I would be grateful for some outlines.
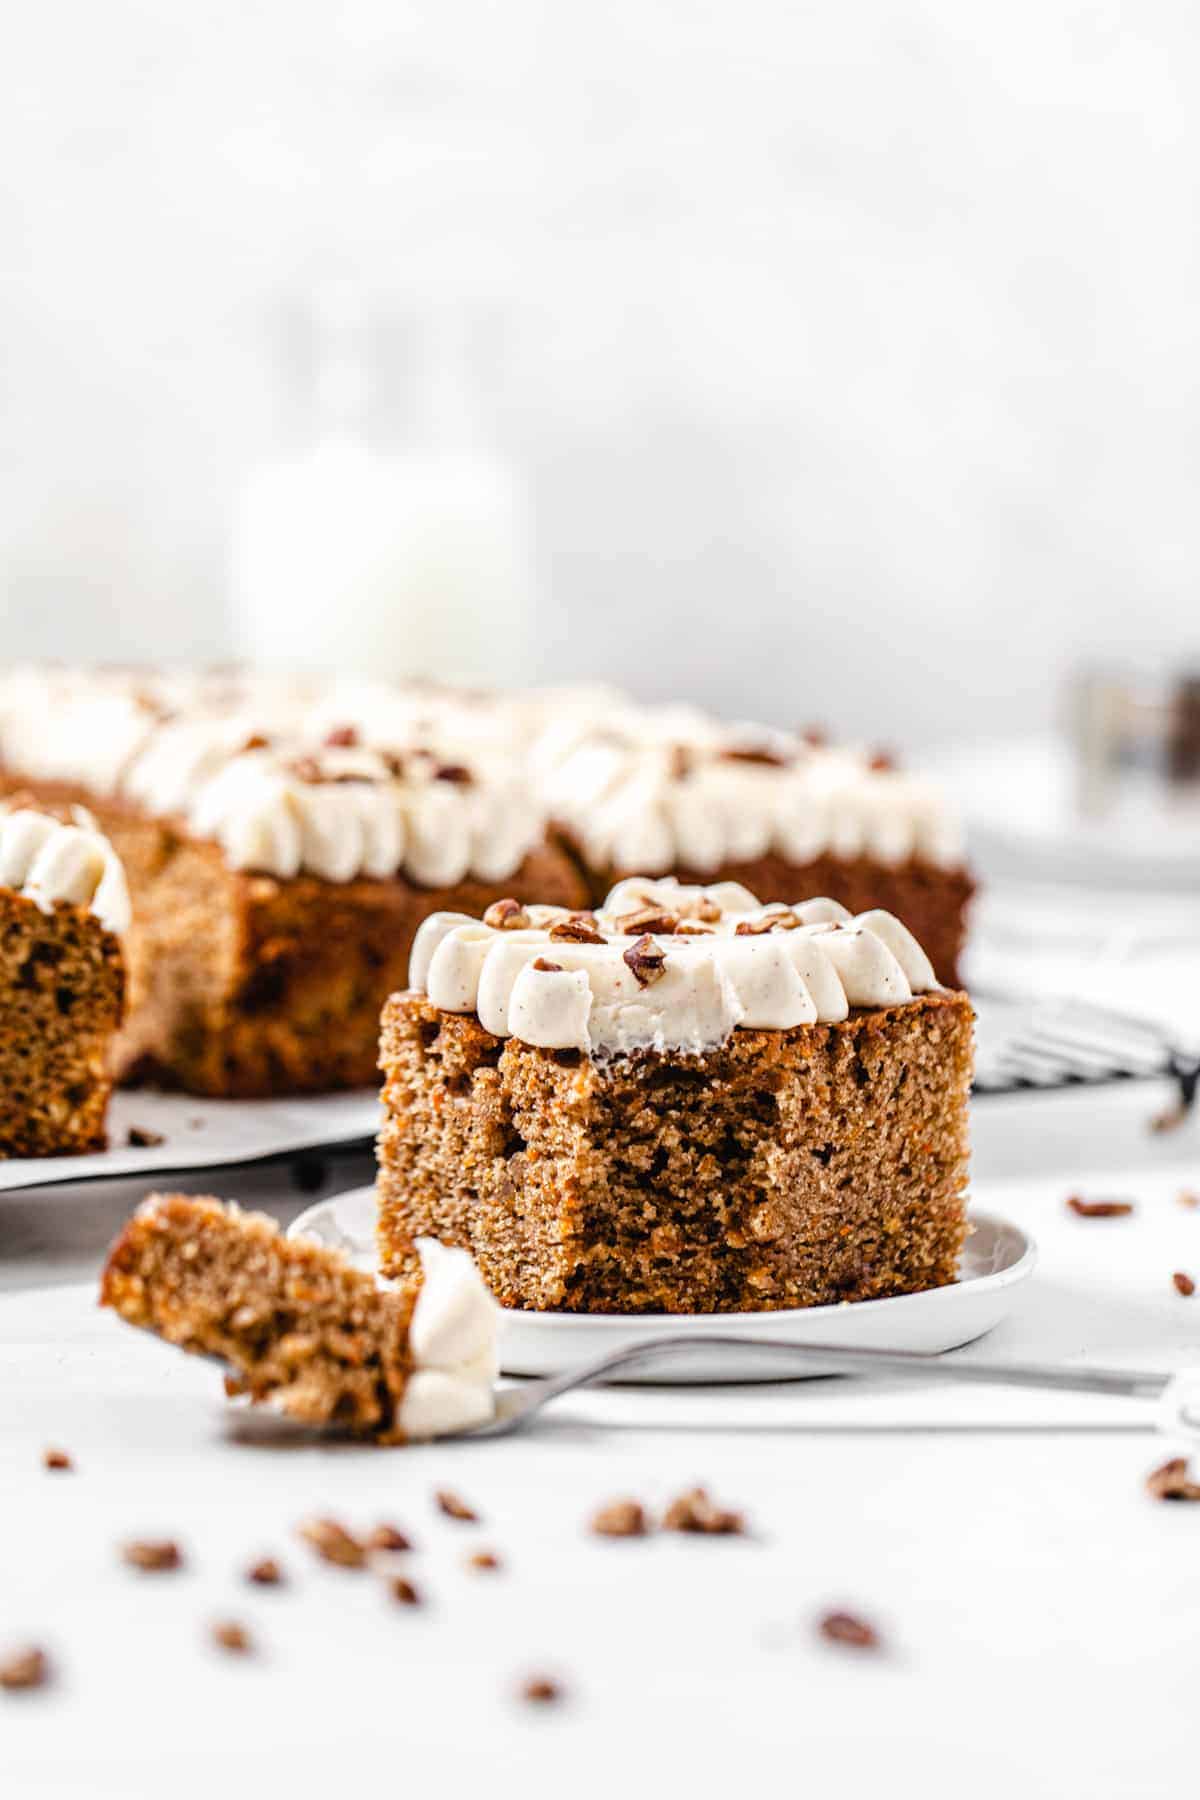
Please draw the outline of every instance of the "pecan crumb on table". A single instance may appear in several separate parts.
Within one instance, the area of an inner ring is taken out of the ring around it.
[[[875,1627],[867,1621],[849,1611],[832,1611],[822,1616],[818,1625],[819,1634],[829,1642],[857,1650],[875,1650],[880,1648],[881,1640]]]
[[[1175,1271],[1172,1276],[1172,1282],[1177,1292],[1184,1297],[1191,1297],[1196,1292],[1196,1283],[1193,1277],[1185,1271]]]
[[[1089,1201],[1077,1195],[1071,1195],[1066,1202],[1067,1209],[1080,1217],[1089,1218],[1112,1218],[1129,1216],[1136,1210],[1133,1201],[1111,1199]]]
[[[271,1557],[264,1557],[250,1565],[246,1572],[246,1579],[257,1585],[281,1585],[284,1580],[283,1571],[278,1561]]]
[[[464,1522],[477,1522],[479,1516],[470,1505],[452,1490],[442,1489],[435,1492],[435,1501],[441,1512],[452,1519]]]
[[[717,1507],[703,1487],[697,1487],[682,1494],[669,1505],[663,1517],[663,1527],[668,1530],[709,1535],[740,1535],[746,1532],[744,1517],[740,1512]]]
[[[236,1621],[229,1620],[216,1622],[210,1630],[216,1646],[229,1653],[240,1655],[249,1654],[253,1649],[253,1641],[246,1627]]]
[[[413,1606],[421,1605],[423,1602],[421,1593],[411,1580],[404,1577],[395,1577],[390,1584],[390,1592],[393,1600],[402,1605]]]
[[[1146,1480],[1147,1493],[1154,1499],[1168,1501],[1200,1501],[1200,1483],[1191,1479],[1188,1459],[1182,1455],[1170,1459],[1152,1472]]]
[[[486,1572],[499,1571],[502,1567],[501,1559],[493,1552],[489,1551],[479,1551],[472,1554],[467,1560],[467,1567],[474,1570]]]
[[[174,1571],[181,1567],[184,1559],[178,1544],[171,1540],[133,1540],[125,1543],[121,1548],[121,1559],[131,1566],[146,1572]]]
[[[166,1142],[164,1134],[151,1129],[132,1125],[127,1132],[127,1143],[129,1147],[158,1147]]]
[[[645,1510],[639,1501],[621,1498],[605,1504],[594,1513],[590,1521],[590,1530],[597,1535],[617,1538],[638,1537],[646,1535],[648,1526]]]
[[[412,1546],[408,1536],[391,1523],[380,1523],[365,1538],[365,1548],[369,1551],[403,1552],[411,1550]]]
[[[0,1657],[0,1688],[10,1691],[30,1690],[44,1686],[50,1679],[50,1664],[46,1653],[38,1647],[30,1646]]]
[[[305,1521],[298,1529],[299,1533],[321,1559],[339,1567],[358,1568],[364,1566],[366,1559],[365,1545],[337,1520],[324,1516]]]
[[[520,1697],[528,1703],[540,1705],[559,1703],[565,1696],[565,1691],[561,1683],[552,1678],[544,1676],[533,1676],[524,1681],[520,1689]]]
[[[74,1467],[73,1459],[68,1452],[61,1448],[52,1446],[46,1448],[43,1454],[43,1465],[47,1470],[58,1471],[71,1471]]]

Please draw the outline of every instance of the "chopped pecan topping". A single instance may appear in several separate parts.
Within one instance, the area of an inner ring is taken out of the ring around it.
[[[0,1660],[0,1688],[11,1691],[35,1689],[46,1685],[50,1678],[50,1664],[46,1653],[38,1647],[31,1646],[11,1653]]]
[[[502,1568],[501,1560],[494,1552],[483,1550],[473,1553],[467,1560],[467,1567],[480,1572],[496,1572]]]
[[[769,912],[757,918],[739,921],[735,929],[735,936],[752,936],[768,934],[775,929],[795,929],[799,924],[797,917],[787,909]]]
[[[73,1461],[69,1453],[58,1447],[47,1447],[43,1454],[43,1465],[47,1470],[56,1471],[72,1471],[74,1467]]]
[[[697,919],[685,919],[681,920],[676,929],[676,935],[715,935],[715,927],[709,924],[704,923]]]
[[[666,961],[666,954],[662,946],[649,936],[643,936],[625,951],[622,958],[640,986],[645,987],[658,980],[664,972]]]
[[[745,1522],[742,1513],[718,1507],[703,1487],[697,1487],[681,1495],[669,1505],[663,1519],[663,1529],[710,1535],[725,1535],[745,1533]]]
[[[546,958],[538,957],[533,962],[531,966],[536,972],[551,973],[563,973],[563,966]]]
[[[1089,1201],[1077,1195],[1071,1195],[1066,1202],[1067,1208],[1078,1216],[1088,1218],[1111,1218],[1128,1216],[1135,1211],[1134,1202],[1122,1200],[1103,1200]]]
[[[166,1142],[164,1134],[144,1127],[130,1126],[127,1135],[127,1142],[129,1147],[158,1147]]]
[[[477,1522],[479,1516],[470,1505],[452,1490],[443,1489],[436,1492],[435,1500],[438,1507],[447,1517],[464,1522]]]
[[[603,944],[605,940],[592,924],[587,923],[581,918],[571,918],[559,920],[550,926],[548,935],[551,941]]]
[[[277,1559],[264,1557],[250,1565],[246,1571],[246,1579],[254,1584],[267,1586],[283,1584],[284,1579],[283,1571]]]
[[[177,1544],[170,1540],[134,1540],[122,1545],[121,1558],[129,1565],[147,1572],[173,1571],[181,1567],[183,1562],[182,1552]]]
[[[644,1508],[638,1501],[631,1499],[618,1499],[604,1505],[595,1512],[590,1521],[590,1529],[594,1534],[611,1537],[638,1537],[646,1535],[648,1527]]]
[[[504,898],[491,904],[483,914],[483,923],[493,929],[500,930],[528,929],[531,923],[529,913],[520,902],[513,898]]]
[[[721,752],[721,759],[731,761],[763,766],[783,768],[790,766],[792,758],[782,752],[765,745],[730,746]]]
[[[560,1683],[550,1677],[542,1676],[534,1676],[525,1680],[520,1689],[520,1696],[524,1701],[534,1704],[554,1704],[564,1699],[564,1690]]]
[[[623,935],[635,936],[645,933],[661,935],[672,935],[678,930],[681,922],[678,915],[661,908],[647,906],[619,917],[615,922],[616,929]]]
[[[448,763],[439,765],[434,772],[434,779],[452,784],[465,786],[474,784],[475,777],[471,769],[465,765]]]
[[[1187,1457],[1179,1456],[1170,1459],[1152,1472],[1146,1482],[1147,1493],[1155,1500],[1200,1502],[1200,1483],[1191,1479]]]
[[[369,1551],[403,1552],[411,1550],[411,1543],[407,1535],[391,1523],[381,1523],[374,1528],[365,1539],[365,1548]]]
[[[400,1575],[391,1580],[389,1585],[391,1596],[396,1603],[408,1606],[416,1606],[422,1604],[422,1596],[419,1590],[411,1580]]]
[[[360,745],[360,736],[357,728],[351,725],[346,725],[333,728],[327,733],[324,739],[325,746],[332,748],[354,748]]]
[[[306,1521],[298,1528],[300,1536],[305,1540],[321,1559],[337,1566],[348,1568],[358,1568],[364,1565],[366,1558],[365,1546],[336,1519],[318,1517]]]
[[[1196,1290],[1196,1282],[1189,1274],[1183,1271],[1175,1271],[1172,1276],[1173,1285],[1178,1293],[1184,1297],[1190,1297],[1194,1295]]]
[[[861,1617],[845,1611],[833,1611],[826,1614],[820,1619],[818,1627],[821,1636],[830,1642],[858,1650],[876,1650],[880,1648],[881,1640],[875,1627]]]

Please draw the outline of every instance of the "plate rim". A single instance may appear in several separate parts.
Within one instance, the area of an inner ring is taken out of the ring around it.
[[[719,1323],[724,1330],[778,1329],[784,1321],[810,1320],[829,1314],[879,1317],[879,1309],[887,1309],[890,1317],[907,1304],[928,1306],[935,1297],[998,1292],[1027,1280],[1036,1268],[1039,1253],[1035,1238],[1026,1228],[994,1210],[968,1208],[968,1226],[986,1224],[1014,1235],[1020,1248],[1014,1261],[1000,1270],[905,1294],[800,1308],[771,1309],[749,1312],[637,1313],[540,1311],[499,1307],[502,1320],[517,1322],[526,1330],[548,1330],[585,1326],[595,1331],[628,1331],[633,1322],[659,1335],[702,1329],[706,1324]],[[305,1208],[287,1227],[287,1237],[303,1236],[312,1217],[350,1199],[375,1193],[374,1183],[327,1196]]]

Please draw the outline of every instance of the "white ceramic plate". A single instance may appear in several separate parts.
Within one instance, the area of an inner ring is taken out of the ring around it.
[[[216,1100],[146,1089],[123,1090],[113,1095],[108,1114],[108,1150],[70,1157],[16,1158],[0,1162],[0,1192],[62,1182],[156,1174],[251,1162],[274,1156],[342,1145],[373,1137],[379,1125],[379,1094],[374,1087],[339,1093],[266,1100]],[[129,1144],[130,1128],[161,1137],[161,1142],[148,1145]]]
[[[504,1310],[500,1341],[502,1372],[511,1375],[549,1375],[652,1337],[737,1334],[768,1345],[790,1341],[824,1346],[894,1349],[936,1353],[967,1344],[988,1332],[1005,1316],[1037,1261],[1033,1239],[1014,1224],[990,1213],[973,1213],[959,1282],[951,1286],[884,1300],[785,1311],[707,1315],[533,1313]],[[688,1384],[790,1378],[827,1372],[805,1357],[788,1358],[783,1349],[768,1351],[715,1346],[711,1357],[696,1355],[683,1363],[647,1364],[629,1380]],[[375,1269],[375,1190],[366,1186],[322,1201],[304,1211],[291,1225],[289,1236],[307,1235],[346,1252],[362,1268]]]

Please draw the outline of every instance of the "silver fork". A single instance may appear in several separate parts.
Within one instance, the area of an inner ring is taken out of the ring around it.
[[[1158,1402],[1157,1425],[1169,1434],[1200,1439],[1200,1370],[1169,1372],[1011,1362],[987,1363],[962,1359],[952,1355],[827,1346],[774,1339],[766,1341],[734,1334],[650,1338],[555,1376],[499,1393],[491,1421],[447,1436],[478,1438],[508,1436],[525,1429],[552,1401],[590,1384],[617,1376],[651,1360],[680,1357],[721,1348],[806,1359],[821,1365],[821,1373],[887,1375],[922,1375],[967,1385],[1004,1385],[1046,1390],[1148,1399]]]

